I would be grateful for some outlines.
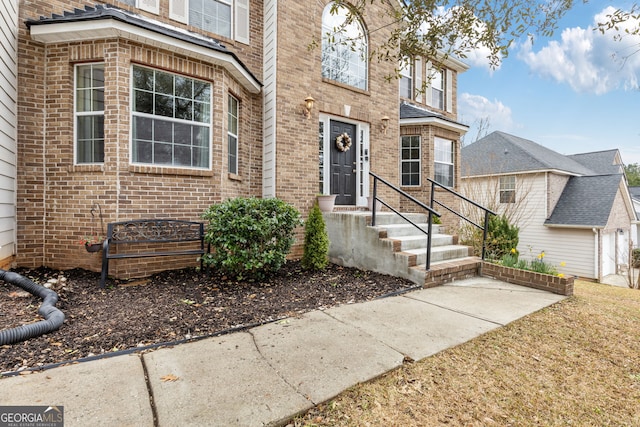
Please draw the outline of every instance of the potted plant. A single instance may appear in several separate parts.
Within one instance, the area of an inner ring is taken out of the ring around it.
[[[104,240],[103,236],[97,235],[92,235],[90,236],[86,236],[82,238],[79,242],[79,244],[84,245],[86,252],[97,252],[101,250],[103,246],[103,240]]]
[[[336,195],[328,195],[318,194],[317,199],[319,207],[322,212],[332,212],[335,204]]]

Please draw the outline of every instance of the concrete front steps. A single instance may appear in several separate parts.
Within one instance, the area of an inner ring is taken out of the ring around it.
[[[469,247],[458,244],[456,237],[442,233],[442,226],[432,225],[432,236],[431,268],[427,272],[425,268],[427,249],[427,235],[394,213],[378,212],[376,216],[376,226],[371,226],[371,211],[352,211],[350,212],[335,212],[323,214],[326,224],[330,242],[329,254],[331,261],[340,265],[365,269],[405,278],[421,286],[433,286],[459,279],[477,276],[480,264],[479,259],[470,255],[471,251]],[[428,231],[427,214],[404,214],[424,231]]]

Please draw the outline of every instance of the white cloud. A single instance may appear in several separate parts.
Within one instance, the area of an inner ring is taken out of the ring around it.
[[[640,70],[640,53],[633,54],[640,46],[640,36],[624,35],[620,41],[615,40],[615,35],[623,35],[625,28],[631,29],[640,23],[630,20],[621,25],[618,31],[611,31],[604,34],[594,30],[598,22],[606,22],[606,16],[614,11],[614,7],[608,7],[594,17],[594,24],[585,29],[580,27],[568,28],[561,33],[561,38],[550,42],[538,52],[534,52],[530,43],[523,44],[517,56],[528,65],[532,72],[546,78],[565,84],[569,84],[575,92],[602,94],[621,88],[628,90],[639,88],[637,75]]]
[[[513,120],[511,108],[505,105],[500,101],[496,100],[492,101],[480,95],[474,95],[467,93],[461,93],[458,98],[458,111],[460,121],[470,126],[467,139],[471,138],[471,142],[478,138],[478,133],[482,131],[482,136],[495,130],[507,132],[513,132],[517,127]],[[481,129],[478,127],[482,120],[485,128]]]

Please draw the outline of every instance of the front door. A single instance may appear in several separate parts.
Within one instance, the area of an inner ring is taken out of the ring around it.
[[[356,125],[332,120],[330,122],[330,138],[329,142],[330,150],[330,194],[336,194],[336,205],[356,205],[356,155],[358,143],[356,139]]]

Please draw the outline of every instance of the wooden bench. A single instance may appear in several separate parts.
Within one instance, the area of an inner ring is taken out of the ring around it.
[[[191,255],[205,255],[204,232],[204,224],[200,222],[166,219],[140,219],[136,220],[109,223],[107,227],[107,234],[103,243],[102,258],[102,267],[100,287],[104,288],[108,272],[110,259],[138,258],[145,257]],[[163,244],[156,250],[143,252],[139,249],[148,249],[156,244]],[[116,246],[123,249],[126,245],[127,252],[112,253]],[[188,245],[188,242],[199,242],[199,248],[194,245]],[[201,268],[204,266],[201,258]],[[167,243],[172,247],[166,248]]]

